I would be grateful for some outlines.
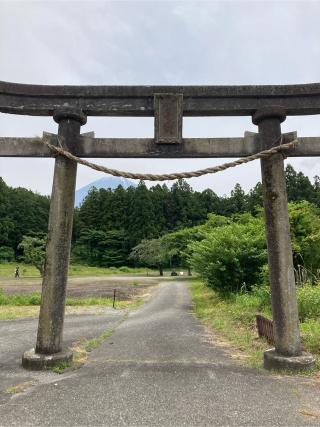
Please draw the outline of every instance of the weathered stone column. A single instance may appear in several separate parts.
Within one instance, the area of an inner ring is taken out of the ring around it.
[[[22,363],[24,367],[34,369],[42,369],[64,361],[70,361],[73,353],[62,348],[62,339],[65,305],[65,300],[71,240],[75,191],[77,163],[62,156],[58,155],[55,161],[54,175],[50,208],[44,277],[43,278],[41,303],[36,348],[24,353]],[[54,119],[59,125],[58,135],[61,146],[67,150],[72,152],[79,138],[81,125],[86,124],[86,117],[80,112],[66,109],[55,112]]]
[[[280,152],[267,158],[261,159],[261,168],[268,254],[269,270],[269,275],[272,297],[272,308],[275,342],[275,349],[267,350],[264,355],[264,366],[268,369],[311,369],[314,365],[314,358],[306,353],[302,353],[300,339],[298,312],[292,253],[284,166],[284,158]],[[285,113],[280,108],[272,107],[259,110],[253,115],[253,123],[259,127],[260,151],[280,144],[281,134],[281,122],[285,120]]]

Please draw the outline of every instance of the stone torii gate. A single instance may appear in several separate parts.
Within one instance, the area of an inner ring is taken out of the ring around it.
[[[72,353],[62,346],[65,299],[73,216],[77,163],[61,155],[56,155],[44,142],[59,146],[77,156],[89,158],[219,158],[245,157],[280,144],[279,141],[288,142],[296,138],[296,132],[281,135],[281,124],[288,115],[303,115],[320,114],[320,84],[280,86],[51,86],[29,85],[0,82],[0,113],[42,116],[51,116],[58,124],[58,135],[44,133],[42,138],[24,138],[0,137],[0,157],[55,157],[55,166],[49,220],[45,267],[36,348],[23,353],[22,363],[25,368],[41,369],[72,358]],[[264,352],[264,366],[269,369],[311,369],[314,365],[314,357],[301,351],[301,347],[286,192],[283,154],[279,152],[261,160],[261,167],[266,225],[275,340],[275,348]],[[254,124],[258,126],[258,134],[247,132],[240,138],[182,138],[182,116],[251,116]],[[129,139],[125,138],[95,138],[93,133],[81,135],[80,130],[87,116],[116,116],[155,117],[155,127],[154,138]],[[302,137],[296,147],[286,151],[286,156],[320,156],[320,138]]]

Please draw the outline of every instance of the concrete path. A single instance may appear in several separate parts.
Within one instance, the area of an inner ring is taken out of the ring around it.
[[[160,283],[152,299],[137,311],[132,313],[99,348],[92,352],[88,363],[79,370],[61,375],[50,373],[26,373],[16,366],[22,351],[34,342],[34,321],[0,322],[1,346],[7,345],[0,355],[1,387],[3,378],[7,378],[7,369],[20,379],[32,378],[39,383],[22,393],[9,395],[2,392],[0,400],[0,425],[75,426],[99,425],[118,426],[197,426],[201,425],[230,426],[276,426],[320,425],[319,383],[309,379],[292,377],[288,378],[262,374],[238,365],[219,347],[206,338],[204,329],[191,313],[191,303],[188,288],[182,281]],[[123,315],[116,311],[115,318],[110,315],[68,319],[66,325],[66,337],[69,341],[78,337],[77,327],[81,328],[84,335],[106,329]],[[6,344],[9,339],[13,342],[11,347]]]

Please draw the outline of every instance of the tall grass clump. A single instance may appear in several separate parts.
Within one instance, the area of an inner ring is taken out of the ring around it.
[[[297,297],[300,321],[303,322],[310,319],[320,320],[320,285],[319,281],[316,285],[306,284],[297,288]]]

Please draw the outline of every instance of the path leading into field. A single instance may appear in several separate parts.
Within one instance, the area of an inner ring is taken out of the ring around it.
[[[32,320],[0,322],[0,425],[75,426],[99,425],[120,426],[178,426],[221,425],[279,426],[320,425],[319,383],[313,379],[276,377],[243,367],[233,360],[192,315],[190,296],[186,283],[182,281],[160,282],[150,301],[126,318],[102,345],[91,353],[87,364],[78,370],[58,375],[51,372],[37,373],[23,371],[18,365],[22,351],[35,343],[36,322]],[[119,321],[124,313],[110,311],[100,316],[68,317],[66,323],[66,339],[69,343],[80,336],[93,336]],[[3,392],[8,386],[27,381],[37,383],[23,392],[10,395]]]

